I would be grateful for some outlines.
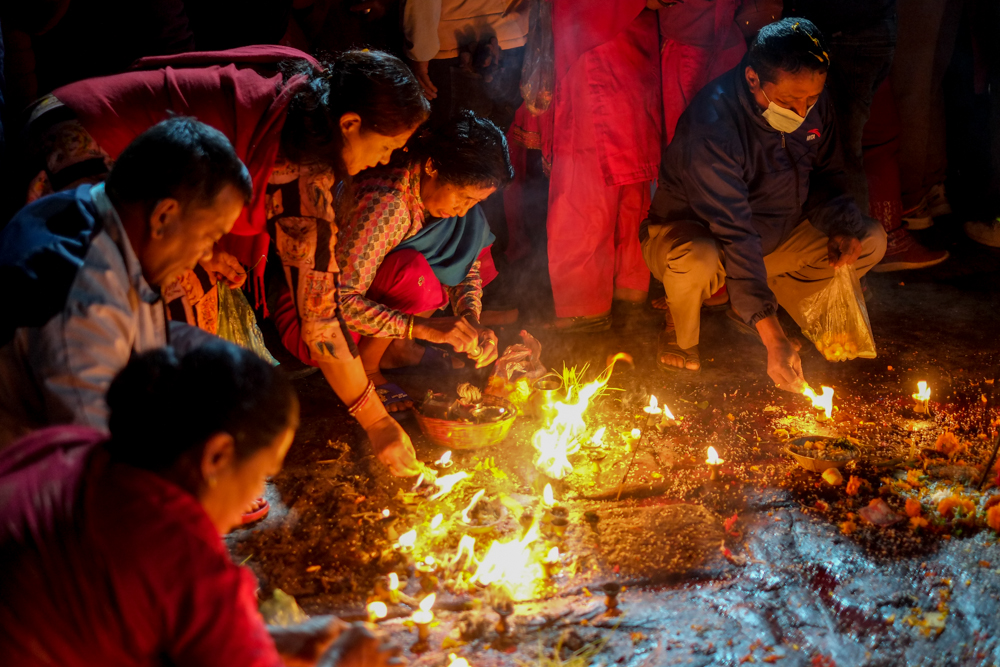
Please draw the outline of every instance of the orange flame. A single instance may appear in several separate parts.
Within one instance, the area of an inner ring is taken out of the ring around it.
[[[374,622],[376,620],[385,618],[389,612],[387,606],[384,602],[378,601],[373,601],[367,605],[367,610],[369,614],[369,618]]]
[[[430,523],[430,529],[435,530],[441,526],[443,522],[443,514],[439,513],[433,517]]]
[[[388,575],[389,585],[389,590],[394,591],[398,590],[399,586],[399,578],[396,572],[392,572]]]
[[[398,548],[406,550],[411,550],[414,548],[417,536],[417,531],[413,529],[399,536],[397,543]]]
[[[606,426],[601,426],[596,430],[591,439],[591,443],[595,446],[600,447],[604,447],[604,438],[606,431]]]
[[[468,472],[460,472],[440,477],[433,483],[440,489],[436,493],[430,496],[429,500],[436,500],[451,492],[455,485],[470,476]]]
[[[447,667],[470,667],[469,663],[465,658],[461,658],[457,657],[453,652],[449,656],[450,661]]]
[[[487,585],[495,584],[505,587],[514,599],[530,599],[534,594],[536,584],[543,576],[540,564],[532,558],[531,544],[539,538],[537,524],[533,524],[522,539],[505,542],[494,541],[481,561],[471,581]]]
[[[931,391],[926,381],[918,381],[918,393],[912,395],[913,399],[920,401],[925,402],[929,401],[931,395]]]
[[[662,413],[662,410],[658,406],[658,401],[655,395],[651,395],[650,398],[649,405],[643,408],[643,411],[650,415],[657,415]]]
[[[718,454],[715,448],[710,445],[707,450],[707,456],[706,463],[710,465],[720,465],[725,462],[717,456]]]
[[[834,390],[830,387],[822,386],[822,395],[817,395],[809,386],[805,386],[802,393],[811,400],[814,408],[824,410],[826,420],[832,418]]]
[[[550,507],[554,505],[555,503],[554,495],[552,487],[550,483],[547,483],[543,491],[543,501],[544,505]]]
[[[433,620],[434,616],[433,612],[431,610],[436,600],[436,594],[432,593],[420,601],[418,611],[414,612],[411,618],[414,623],[422,624],[429,623]]]
[[[476,506],[485,493],[485,489],[480,489],[473,497],[471,501],[466,508],[462,511],[461,516],[463,523],[470,524],[472,520],[469,514]]]

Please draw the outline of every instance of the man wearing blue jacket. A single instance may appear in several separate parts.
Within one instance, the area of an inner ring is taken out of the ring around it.
[[[877,264],[885,252],[886,236],[879,223],[863,215],[848,193],[832,103],[824,89],[830,59],[819,30],[806,19],[787,18],[762,28],[741,65],[704,87],[681,117],[674,139],[664,152],[657,191],[640,233],[644,257],[653,274],[665,284],[668,304],[667,326],[660,340],[659,361],[661,368],[694,371],[701,367],[698,349],[701,304],[726,285],[731,303],[730,315],[748,332],[758,334],[768,351],[768,374],[780,388],[799,392],[804,384],[799,356],[779,324],[776,313],[779,304],[802,326],[801,302],[827,285],[840,265],[853,265],[860,276]]]

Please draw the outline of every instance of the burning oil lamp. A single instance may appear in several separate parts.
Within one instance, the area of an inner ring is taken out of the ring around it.
[[[561,569],[561,557],[558,546],[553,546],[546,555],[543,561],[543,565],[547,577],[550,578],[554,577]]]
[[[824,415],[817,415],[816,420],[821,422],[826,421],[832,418],[834,390],[830,387],[822,386],[822,394],[818,395],[807,385],[803,390],[803,394],[812,401],[813,407],[823,411]]]
[[[643,410],[647,415],[647,419],[646,426],[649,427],[655,425],[663,411],[658,406],[658,401],[655,395],[651,395],[650,398],[649,405],[643,408]]]
[[[415,529],[411,529],[411,530],[403,534],[399,537],[395,546],[397,550],[404,553],[408,553],[413,551],[417,537],[417,533]]]
[[[724,462],[724,460],[720,459],[717,452],[713,446],[708,446],[706,463],[709,467],[710,473],[710,481],[717,481],[719,477],[719,473],[721,466]]]
[[[433,464],[440,469],[446,469],[451,467],[454,463],[452,460],[452,450],[448,450]]]
[[[377,623],[386,617],[388,613],[387,605],[384,602],[376,600],[371,602],[367,606],[368,618],[371,623]]]
[[[918,381],[918,393],[911,395],[915,402],[914,411],[918,414],[929,414],[929,403],[931,392],[926,381]]]
[[[550,524],[554,535],[561,540],[564,537],[569,524],[568,518],[562,517],[553,517]]]
[[[418,561],[415,565],[415,569],[419,576],[421,588],[424,592],[433,594],[438,589],[439,580],[436,574],[438,570],[438,564],[432,555],[427,555],[423,561]]]
[[[609,581],[602,585],[602,590],[606,596],[605,600],[606,610],[605,614],[609,617],[616,617],[622,614],[621,610],[618,607],[618,597],[622,588],[620,584],[613,581]]]
[[[453,652],[449,656],[450,663],[449,661],[448,667],[470,667],[469,663],[465,658],[461,658],[457,657]]]
[[[411,619],[417,627],[418,633],[418,642],[410,649],[415,653],[419,653],[425,651],[429,648],[428,644],[430,625],[434,619],[434,615],[431,609],[436,599],[436,595],[432,593],[419,602],[419,609],[412,614]]]
[[[633,428],[629,434],[625,436],[625,440],[628,445],[630,450],[635,449],[642,435],[642,431],[637,428]]]
[[[400,590],[399,592],[400,585],[399,578],[396,572],[390,572],[387,578],[388,597],[390,602],[394,604],[398,604],[400,597]]]

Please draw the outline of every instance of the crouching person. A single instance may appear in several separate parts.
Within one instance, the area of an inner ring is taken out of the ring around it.
[[[182,324],[166,321],[159,287],[211,256],[214,244],[230,230],[252,191],[250,175],[223,134],[193,119],[177,117],[160,123],[140,135],[123,151],[105,183],[52,194],[27,205],[0,233],[0,278],[4,299],[0,312],[0,448],[32,430],[52,424],[77,424],[106,429],[108,412],[103,398],[113,378],[134,355],[172,343],[182,349],[214,337]],[[164,413],[164,421],[184,415]]]
[[[72,424],[39,430],[0,452],[0,567],[0,652],[7,667],[114,665],[122,667],[161,664],[201,666],[278,667],[282,665],[388,665],[393,655],[364,627],[350,628],[333,617],[315,618],[300,627],[268,628],[258,614],[253,573],[231,561],[220,535],[241,522],[242,509],[261,492],[266,476],[279,472],[298,425],[299,407],[293,389],[282,373],[248,351],[216,339],[178,359],[170,347],[135,356],[112,383],[107,395],[110,432]]]
[[[730,318],[744,331],[759,337],[768,350],[768,375],[783,389],[798,391],[804,386],[798,351],[779,325],[776,313],[779,304],[803,327],[802,301],[827,286],[839,266],[852,265],[861,276],[881,260],[886,248],[886,235],[879,223],[862,215],[847,191],[832,103],[824,89],[829,58],[819,31],[808,20],[787,18],[762,28],[742,63],[702,89],[682,115],[674,139],[664,152],[657,192],[640,233],[644,257],[653,274],[664,283],[668,305],[666,328],[660,338],[658,363],[663,369],[693,372],[700,368],[699,343],[701,306],[727,286],[731,303]]]

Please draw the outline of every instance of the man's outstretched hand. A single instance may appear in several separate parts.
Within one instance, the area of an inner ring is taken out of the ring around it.
[[[829,237],[828,244],[828,259],[831,267],[836,268],[853,265],[858,259],[862,251],[862,246],[861,241],[854,237],[841,234],[836,234]]]
[[[785,334],[775,314],[758,321],[756,326],[768,353],[767,371],[769,376],[780,389],[799,394],[805,386],[805,382],[801,364],[801,360],[795,347]]]

